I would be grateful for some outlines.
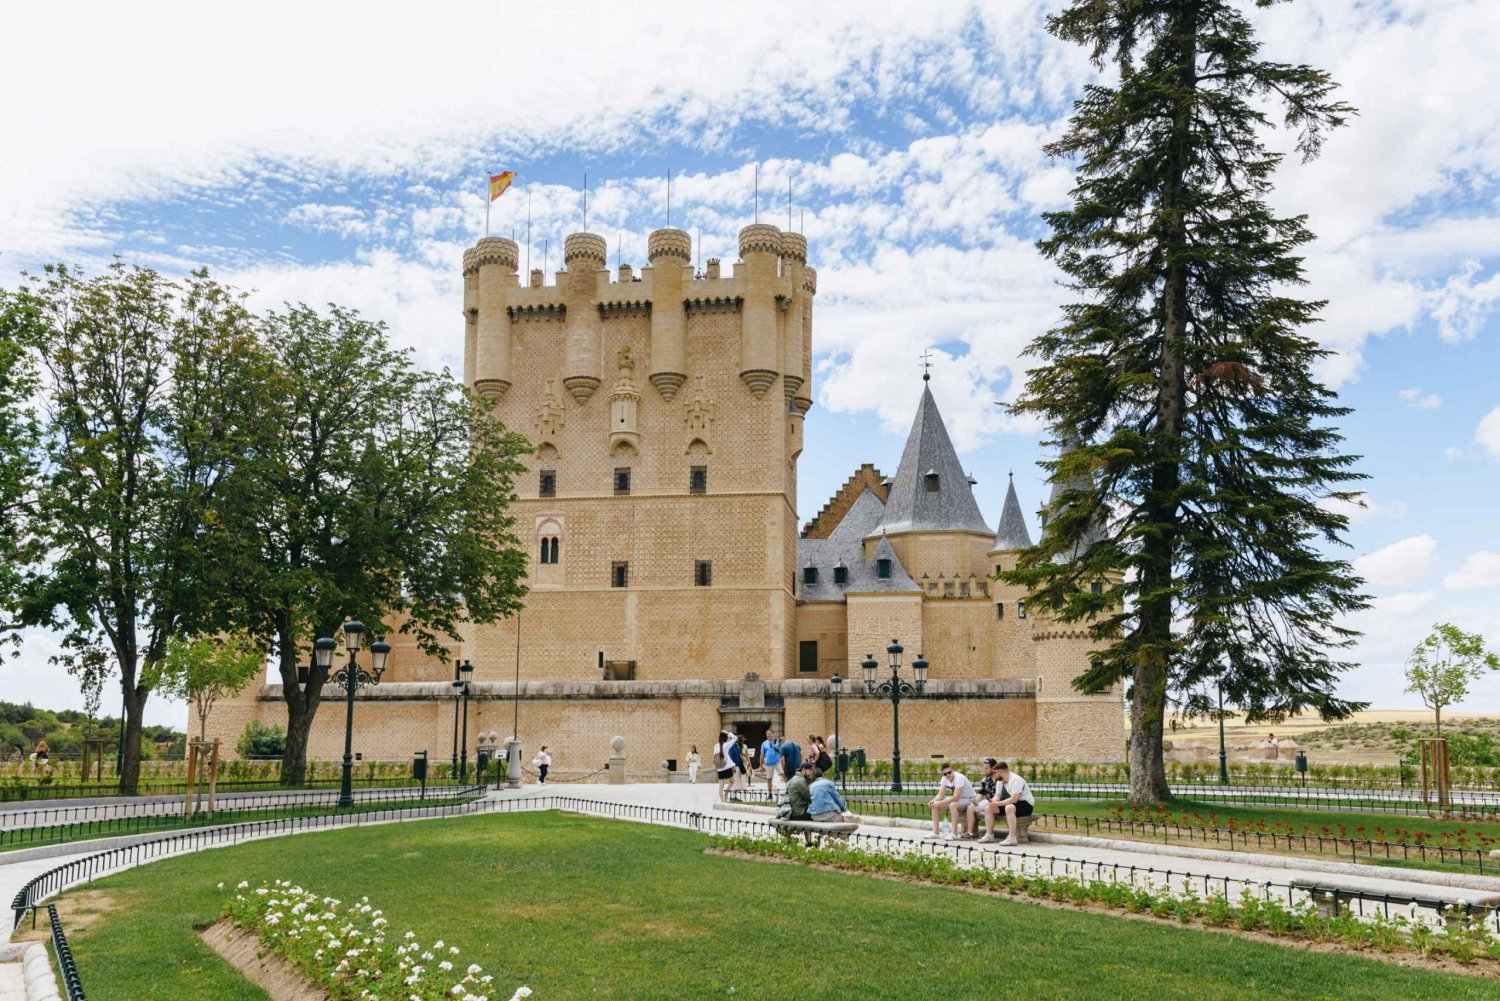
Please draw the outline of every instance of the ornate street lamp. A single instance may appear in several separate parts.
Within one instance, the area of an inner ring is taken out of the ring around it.
[[[338,804],[341,808],[353,806],[352,787],[352,733],[355,693],[358,688],[377,685],[386,668],[391,646],[383,640],[377,640],[371,647],[371,669],[368,673],[357,665],[357,656],[366,628],[356,619],[345,623],[343,628],[347,660],[346,665],[330,677],[331,682],[344,686],[346,694],[346,729],[340,794]],[[316,664],[326,670],[331,667],[336,644],[333,638],[324,636],[315,640],[314,651]]]
[[[1225,738],[1222,686],[1222,680],[1217,685],[1218,691],[1219,752],[1219,762],[1220,784],[1227,787],[1230,783],[1227,768],[1227,758]]]
[[[889,698],[893,707],[893,773],[892,792],[902,792],[900,764],[901,760],[899,741],[899,705],[902,699],[920,696],[925,688],[928,664],[921,654],[910,664],[914,680],[910,683],[903,678],[900,671],[903,646],[895,638],[887,648],[891,678],[885,681],[877,683],[878,664],[870,653],[861,664],[866,691],[873,695],[883,695]]]
[[[457,727],[458,703],[461,695],[463,708],[462,716],[463,722],[462,738],[458,741],[457,772],[461,783],[466,782],[467,760],[467,722],[470,687],[475,666],[467,659],[456,666],[457,679],[452,683],[455,694],[455,727]]]

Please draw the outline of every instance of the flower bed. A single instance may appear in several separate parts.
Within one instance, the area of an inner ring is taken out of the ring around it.
[[[490,1001],[503,996],[477,963],[461,968],[460,949],[437,939],[430,947],[422,944],[411,930],[392,940],[387,918],[364,897],[351,906],[280,879],[254,888],[242,880],[221,915],[240,928],[258,936],[264,948],[290,963],[297,971],[338,1001]],[[523,985],[510,996],[513,1001],[529,996],[532,992]]]
[[[1311,902],[1294,908],[1244,887],[1238,901],[1214,892],[1201,897],[1188,882],[1179,890],[1135,886],[1130,883],[958,865],[953,858],[943,855],[875,853],[843,845],[808,846],[779,837],[713,836],[712,848],[847,871],[893,876],[936,885],[953,886],[1171,919],[1187,925],[1252,932],[1316,943],[1337,943],[1358,950],[1415,954],[1427,959],[1443,956],[1465,966],[1480,964],[1486,974],[1500,974],[1500,943],[1480,918],[1462,916],[1456,908],[1445,914],[1444,929],[1435,928],[1413,910],[1411,915],[1379,916],[1367,921],[1347,912],[1327,916]]]

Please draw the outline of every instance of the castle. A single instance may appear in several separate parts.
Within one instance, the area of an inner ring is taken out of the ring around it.
[[[1089,660],[1085,630],[1026,607],[1024,590],[994,579],[1031,541],[1013,483],[994,531],[985,519],[926,385],[896,472],[890,478],[863,464],[799,534],[797,472],[811,394],[812,333],[817,280],[803,235],[758,222],[739,231],[739,261],[725,275],[716,259],[695,273],[689,233],[668,227],[649,234],[647,267],[607,270],[605,239],[589,232],[569,235],[555,285],[537,269],[521,280],[516,242],[487,236],[463,254],[465,380],[477,393],[496,399],[503,421],[535,444],[515,508],[518,533],[531,549],[530,592],[520,615],[499,624],[471,627],[459,655],[475,663],[468,732],[509,737],[515,717],[526,754],[547,743],[559,774],[591,772],[603,761],[610,736],[624,735],[631,773],[652,774],[696,744],[705,759],[721,727],[758,741],[767,728],[798,737],[835,732],[834,675],[844,678],[838,709],[842,744],[888,759],[893,745],[890,701],[864,693],[860,664],[870,653],[883,665],[892,638],[930,662],[926,691],[900,705],[903,758],[984,755],[1118,761],[1125,745],[1119,692],[1084,696],[1070,686]],[[423,747],[446,757],[454,715],[451,671],[397,637],[384,683],[359,693],[355,745],[368,758],[397,759]],[[250,718],[284,723],[279,685],[265,685],[220,704],[208,728],[232,746]],[[326,705],[317,718],[308,752],[315,759],[341,755],[343,715]]]

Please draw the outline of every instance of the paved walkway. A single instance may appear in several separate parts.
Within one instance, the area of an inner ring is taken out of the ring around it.
[[[22,963],[16,961],[0,963],[0,1001],[26,1001],[26,991]]]

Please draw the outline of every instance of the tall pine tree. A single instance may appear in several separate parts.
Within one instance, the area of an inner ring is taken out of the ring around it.
[[[1316,155],[1326,134],[1352,114],[1322,70],[1265,60],[1240,4],[1229,0],[1077,0],[1047,21],[1054,36],[1089,48],[1096,67],[1115,71],[1118,83],[1090,85],[1077,103],[1067,132],[1046,151],[1077,164],[1072,208],[1044,216],[1052,231],[1039,248],[1065,272],[1073,297],[1059,325],[1034,340],[1028,351],[1040,359],[1014,409],[1040,416],[1066,451],[1048,467],[1062,490],[1037,546],[1024,553],[1010,579],[1029,587],[1034,601],[1064,621],[1088,621],[1099,649],[1074,687],[1090,693],[1127,681],[1131,715],[1131,800],[1169,799],[1161,739],[1169,699],[1202,709],[1216,686],[1253,721],[1311,708],[1331,720],[1360,707],[1330,694],[1353,634],[1338,618],[1365,605],[1350,565],[1319,550],[1339,543],[1347,521],[1318,502],[1352,498],[1356,473],[1331,422],[1348,412],[1310,372],[1324,352],[1306,333],[1323,303],[1296,298],[1288,291],[1304,283],[1298,248],[1313,238],[1304,217],[1278,218],[1265,202],[1282,155],[1265,145],[1277,115],[1305,161]]]

